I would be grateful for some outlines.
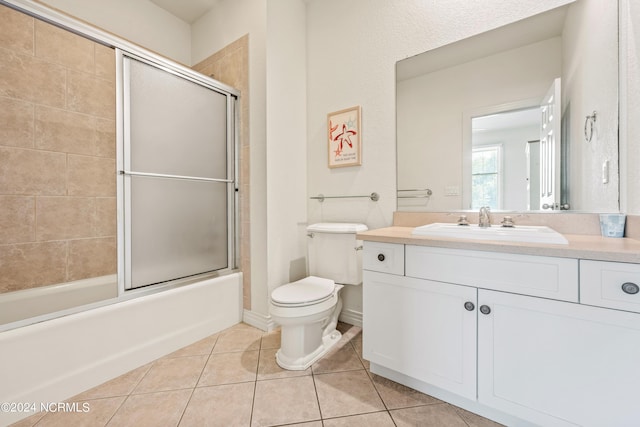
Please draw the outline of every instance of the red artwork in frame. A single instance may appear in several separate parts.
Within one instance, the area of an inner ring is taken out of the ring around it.
[[[328,167],[331,168],[361,165],[361,110],[360,106],[354,107],[330,113],[327,115],[328,129]]]

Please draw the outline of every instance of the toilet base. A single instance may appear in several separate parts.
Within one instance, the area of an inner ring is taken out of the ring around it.
[[[299,358],[289,358],[282,354],[281,348],[276,352],[276,363],[282,368],[288,370],[305,370],[322,357],[341,340],[342,334],[336,329],[322,337],[322,344],[316,350],[309,354]]]

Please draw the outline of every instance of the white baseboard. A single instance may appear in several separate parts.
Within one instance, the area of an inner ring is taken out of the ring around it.
[[[265,315],[244,309],[242,321],[247,324],[262,330],[265,331],[273,331],[278,325],[275,323],[270,315]],[[339,321],[356,326],[362,327],[362,313],[351,309],[347,309],[342,311],[339,317]]]
[[[269,332],[275,329],[277,325],[273,320],[270,315],[266,315],[244,309],[243,314],[242,321],[247,324],[262,330]]]
[[[347,309],[342,311],[339,317],[339,321],[350,324],[355,326],[362,327],[362,321],[363,317],[361,312],[349,309]]]

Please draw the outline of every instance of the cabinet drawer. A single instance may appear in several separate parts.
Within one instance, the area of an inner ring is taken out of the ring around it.
[[[580,260],[580,302],[584,304],[636,312],[640,312],[640,292],[633,293],[640,285],[640,265],[636,264],[596,261]],[[627,292],[622,289],[625,283],[625,288]]]
[[[574,259],[512,254],[406,245],[406,275],[413,277],[465,285],[488,289],[574,302],[578,302],[578,260]]]
[[[396,244],[372,242],[364,242],[363,261],[363,269],[373,271],[399,275],[404,275],[404,244]]]

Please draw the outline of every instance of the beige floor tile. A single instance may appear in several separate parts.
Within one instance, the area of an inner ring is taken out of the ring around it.
[[[121,406],[126,397],[122,396],[94,400],[82,402],[80,401],[75,402],[75,408],[68,412],[51,412],[46,414],[37,424],[38,426],[53,427],[65,427],[72,426],[76,427],[87,426],[105,426],[111,418]]]
[[[245,427],[250,425],[255,385],[254,381],[245,383],[208,387],[196,388],[191,398],[180,423],[180,427],[203,427],[207,426],[216,427]]]
[[[249,351],[214,354],[211,355],[198,382],[198,387],[245,382],[250,381],[255,381],[257,373],[259,350]]]
[[[361,337],[362,329],[361,327],[356,326],[341,322],[339,322],[336,329],[342,333],[343,338],[347,341],[351,341],[357,337]]]
[[[362,334],[360,334],[356,336],[351,340],[351,343],[365,368],[365,369],[369,370],[370,369],[370,365],[369,361],[365,360],[363,357],[363,353]]]
[[[389,411],[397,427],[413,426],[434,427],[467,427],[467,425],[452,406],[446,403],[438,404],[401,409]]]
[[[194,388],[202,373],[208,356],[189,356],[187,357],[160,359],[156,361],[145,376],[135,388],[133,392],[135,394],[190,388]]]
[[[71,413],[37,414],[14,425],[20,427],[48,425],[97,426],[155,426],[242,426],[332,427],[349,426],[405,426],[500,427],[496,423],[376,375],[363,368],[370,365],[362,359],[362,334],[360,329],[340,322],[337,327],[344,335],[334,350],[304,372],[282,370],[275,362],[275,353],[279,347],[280,332],[265,333],[245,324],[240,324],[202,340],[78,395],[69,401],[87,402],[92,406],[89,413]]]
[[[380,411],[385,409],[384,405],[365,370],[352,371],[314,375],[318,398],[323,418],[328,418],[360,414]]]
[[[251,426],[269,426],[320,420],[320,413],[312,376],[304,376],[302,377],[278,379],[257,382],[256,387],[252,420]]]
[[[379,412],[352,416],[328,419],[323,420],[324,427],[396,427],[390,415],[386,410],[382,412]]]
[[[312,366],[313,372],[315,374],[356,370],[363,370],[363,365],[352,345],[348,344],[338,349],[333,349],[321,359]]]
[[[39,412],[32,415],[30,416],[10,425],[10,427],[33,427],[40,419],[46,415],[46,413]]]
[[[478,415],[465,410],[461,408],[455,407],[456,412],[459,414],[468,425],[470,427],[500,427],[503,425],[490,420],[485,418]]]
[[[277,364],[275,356],[278,349],[264,349],[260,351],[258,367],[257,379],[261,380],[283,378],[311,375],[311,368],[302,371],[292,370],[287,370],[283,369]]]
[[[151,363],[133,370],[116,378],[91,389],[80,394],[71,399],[73,401],[85,400],[119,396],[126,396],[130,394],[149,370],[153,364]]]
[[[291,424],[287,424],[286,427],[323,427],[323,425],[322,421],[314,421],[310,422],[300,423]]]
[[[189,356],[206,355],[210,354],[218,338],[218,334],[214,334],[185,347],[170,354],[164,357],[171,358]]]
[[[116,413],[107,426],[112,427],[129,427],[133,426],[138,427],[172,427],[177,426],[192,393],[191,389],[177,390],[129,396],[122,406]]]
[[[375,374],[370,374],[374,384],[387,409],[397,409],[415,406],[435,404],[443,402],[433,397],[387,379]]]
[[[262,350],[267,349],[279,349],[281,346],[281,329],[276,330],[262,336],[261,347]]]
[[[240,328],[236,329],[228,330],[220,334],[212,352],[214,354],[226,352],[234,352],[252,350],[259,350],[263,333],[255,328]]]

